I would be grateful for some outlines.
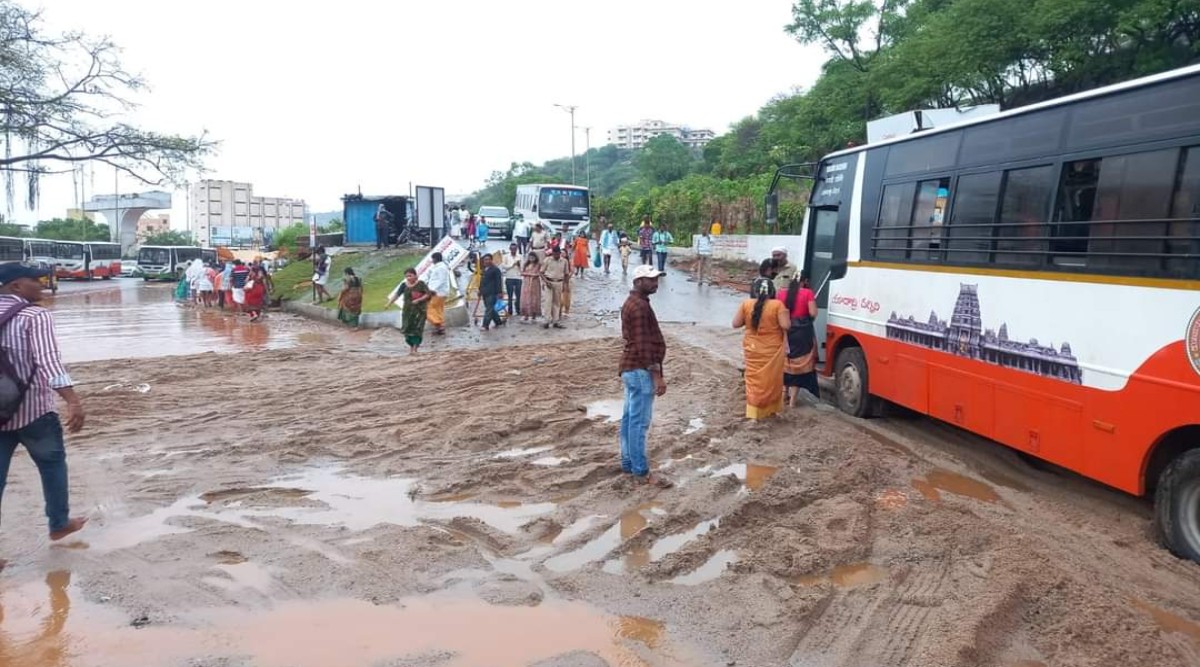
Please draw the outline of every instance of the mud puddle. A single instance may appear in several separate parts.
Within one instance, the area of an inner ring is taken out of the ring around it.
[[[800,586],[813,586],[822,584],[827,582],[838,588],[855,588],[872,584],[882,581],[887,578],[888,572],[885,568],[869,563],[864,562],[836,566],[829,574],[807,575],[798,577],[793,581]]]
[[[711,519],[700,523],[688,530],[682,532],[671,534],[661,538],[648,548],[642,547],[632,549],[623,558],[607,561],[603,567],[604,571],[613,574],[629,573],[652,562],[656,562],[680,550],[685,546],[719,525],[719,519]]]
[[[912,480],[912,486],[927,499],[933,502],[939,502],[943,491],[949,493],[982,501],[988,503],[999,503],[1001,499],[993,487],[988,484],[963,475],[939,468],[937,468],[926,475],[925,479],[916,479]]]
[[[717,552],[698,568],[690,572],[671,579],[670,583],[679,585],[692,586],[703,584],[718,579],[726,570],[728,566],[737,562],[737,552],[729,549],[724,549]]]
[[[71,583],[71,574],[61,571],[0,594],[0,605],[5,613],[0,632],[0,657],[4,664],[25,667],[96,667],[116,665],[218,664],[227,661],[259,667],[331,667],[336,665],[407,664],[442,664],[460,667],[519,667],[571,653],[589,654],[612,665],[663,665],[677,666],[703,664],[693,652],[673,641],[667,625],[657,620],[633,616],[612,616],[583,603],[548,600],[534,607],[491,605],[477,599],[442,596],[402,599],[396,606],[351,599],[281,602],[261,610],[238,607],[182,611],[163,624],[143,617],[133,618],[112,605],[87,601]]]
[[[585,415],[588,419],[601,420],[608,422],[619,422],[622,418],[624,406],[623,399],[605,399],[585,405]]]
[[[218,309],[202,309],[179,306],[173,302],[173,285],[153,283],[127,279],[102,283],[63,283],[58,294],[45,303],[54,312],[59,345],[67,363],[134,357],[164,357],[209,352],[223,353],[287,348],[303,345],[329,344],[330,334],[319,335],[326,327],[282,312],[272,312],[264,322],[252,323]]]
[[[713,470],[709,467],[701,468],[699,472],[707,472],[713,477],[719,477],[729,475],[735,476],[747,490],[754,492],[760,491],[777,471],[778,467],[752,463],[735,463],[719,469]]]
[[[588,564],[602,559],[647,526],[651,517],[666,514],[655,503],[647,503],[623,513],[618,521],[600,535],[577,549],[552,557],[545,562],[544,566],[551,571],[560,573],[576,570]],[[634,568],[644,566],[648,561],[648,552],[635,552],[627,556],[627,567]]]
[[[532,503],[501,501],[495,503],[469,502],[471,494],[443,497],[432,500],[415,500],[412,492],[418,480],[405,478],[370,478],[347,474],[338,467],[321,467],[274,479],[266,486],[214,490],[179,499],[170,505],[136,517],[123,516],[120,511],[103,508],[86,535],[93,550],[108,551],[127,548],[164,537],[193,531],[184,520],[197,519],[228,523],[248,528],[262,528],[269,519],[281,519],[300,525],[343,526],[352,531],[364,531],[381,524],[415,526],[431,522],[447,522],[458,517],[475,518],[503,532],[515,533],[528,521],[553,512],[558,505],[552,502]]]

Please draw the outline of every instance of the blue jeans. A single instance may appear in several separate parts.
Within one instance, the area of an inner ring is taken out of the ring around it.
[[[37,467],[41,477],[46,514],[51,532],[65,529],[69,520],[68,473],[62,426],[57,413],[47,413],[23,428],[13,431],[0,431],[0,499],[2,497],[12,457],[18,444],[23,444]]]
[[[665,267],[668,254],[667,252],[656,252],[657,257],[658,261],[658,269],[661,273],[661,271],[665,271]]]
[[[621,469],[637,476],[645,476],[649,474],[649,465],[646,453],[646,436],[652,419],[655,394],[655,386],[650,372],[642,369],[623,372],[621,376],[625,390],[624,406],[620,430]]]

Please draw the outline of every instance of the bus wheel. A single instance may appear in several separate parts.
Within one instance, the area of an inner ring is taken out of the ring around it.
[[[1200,449],[1193,449],[1182,454],[1167,467],[1159,478],[1155,500],[1157,526],[1161,540],[1170,551],[1180,557],[1200,563]]]
[[[835,366],[835,378],[838,407],[844,412],[855,417],[865,418],[876,415],[878,401],[869,394],[867,363],[861,349],[857,347],[846,347],[837,356]]]

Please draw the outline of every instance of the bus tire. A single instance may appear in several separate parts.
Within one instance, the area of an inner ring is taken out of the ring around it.
[[[1180,455],[1160,474],[1155,496],[1155,510],[1157,527],[1160,539],[1166,548],[1177,556],[1200,563],[1200,449],[1193,449]]]
[[[864,354],[860,347],[846,347],[839,352],[836,359],[834,373],[836,388],[836,405],[845,413],[855,417],[864,418],[875,416],[878,412],[878,399],[870,395],[868,369]]]

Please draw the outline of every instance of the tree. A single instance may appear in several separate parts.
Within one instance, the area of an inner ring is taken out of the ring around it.
[[[186,171],[201,167],[201,160],[216,147],[206,136],[178,136],[139,129],[115,118],[134,107],[130,94],[146,89],[145,81],[123,69],[119,61],[117,46],[106,38],[93,38],[79,32],[56,34],[46,33],[38,13],[28,11],[11,0],[0,0],[0,140],[3,144],[0,168],[4,173],[7,199],[10,209],[14,200],[14,175],[25,175],[25,200],[30,209],[37,205],[39,179],[42,175],[69,172],[79,163],[96,162],[112,167],[150,185],[182,181]]]
[[[141,241],[142,245],[167,246],[192,246],[197,244],[191,234],[187,232],[175,230],[168,230],[145,235]]]
[[[98,224],[91,220],[63,219],[55,218],[50,220],[41,221],[37,224],[34,235],[39,238],[76,241],[111,241],[110,230],[108,224]]]
[[[320,228],[321,233],[337,233],[345,230],[345,225],[342,219],[338,218],[333,218]]]
[[[654,184],[662,185],[682,178],[690,172],[695,161],[692,152],[674,137],[669,135],[659,135],[648,141],[636,158],[639,171]]]

